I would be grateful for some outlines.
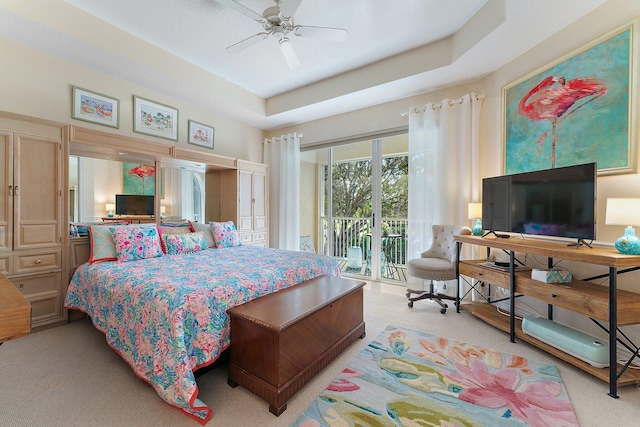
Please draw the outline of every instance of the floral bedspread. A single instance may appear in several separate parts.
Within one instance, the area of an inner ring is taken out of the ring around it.
[[[164,400],[205,425],[211,416],[212,410],[197,398],[198,390],[193,371],[213,362],[230,343],[230,321],[226,309],[318,276],[340,274],[337,262],[329,257],[307,253],[249,246],[241,246],[221,249],[210,249],[196,253],[161,257],[130,262],[108,262],[80,265],[70,283],[65,302],[66,308],[81,310],[90,316],[95,327],[105,333],[108,344],[129,364],[137,375],[150,383]]]

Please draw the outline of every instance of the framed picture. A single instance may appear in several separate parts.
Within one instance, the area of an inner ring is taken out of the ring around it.
[[[214,148],[214,128],[191,120],[189,120],[188,123],[188,143],[205,147],[212,149]]]
[[[136,132],[178,141],[178,110],[174,108],[136,96],[134,96],[133,123],[133,130]]]
[[[119,127],[119,100],[111,97],[93,92],[74,86],[72,88],[72,118],[84,121],[117,128]]]
[[[599,175],[636,172],[637,166],[637,131],[634,118],[637,114],[636,78],[637,56],[634,51],[638,29],[637,20],[633,23],[615,31],[504,87],[502,96],[505,155],[505,173],[510,174],[593,162],[597,162]]]

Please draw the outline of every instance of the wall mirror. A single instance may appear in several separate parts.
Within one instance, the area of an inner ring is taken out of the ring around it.
[[[103,158],[74,155],[69,156],[69,221],[78,222],[99,222],[111,216],[118,217],[116,210],[116,195],[127,194],[155,195],[155,180],[160,180],[160,197],[159,208],[163,219],[170,220],[187,219],[201,222],[204,218],[205,184],[205,166],[194,162],[176,162],[172,159],[156,162],[152,159],[129,157],[116,158],[110,155]]]

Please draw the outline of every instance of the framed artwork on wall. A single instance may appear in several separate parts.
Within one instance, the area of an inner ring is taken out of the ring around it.
[[[86,90],[76,86],[72,86],[72,118],[79,120],[117,128],[119,127],[119,100],[111,97]]]
[[[503,121],[503,134],[505,158],[505,174],[517,173],[594,162],[598,163],[598,174],[615,174],[636,172],[637,166],[637,133],[635,117],[637,113],[637,97],[634,93],[637,56],[634,52],[638,29],[637,20],[633,23],[615,31],[504,87],[502,91]]]
[[[177,141],[178,137],[178,110],[174,108],[136,96],[134,96],[133,123],[133,130],[136,132]]]
[[[188,124],[188,143],[205,147],[212,149],[214,148],[214,128],[194,121],[189,119]]]

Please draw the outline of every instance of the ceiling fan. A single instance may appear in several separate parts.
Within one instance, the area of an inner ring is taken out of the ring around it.
[[[277,39],[286,61],[290,69],[294,69],[300,66],[300,62],[289,37],[293,36],[315,38],[332,41],[343,41],[347,39],[348,35],[347,29],[315,26],[294,25],[293,15],[303,0],[274,0],[276,5],[266,9],[260,14],[246,7],[234,0],[213,0],[262,24],[265,31],[256,34],[226,48],[229,53],[237,53],[258,42],[272,36]]]

